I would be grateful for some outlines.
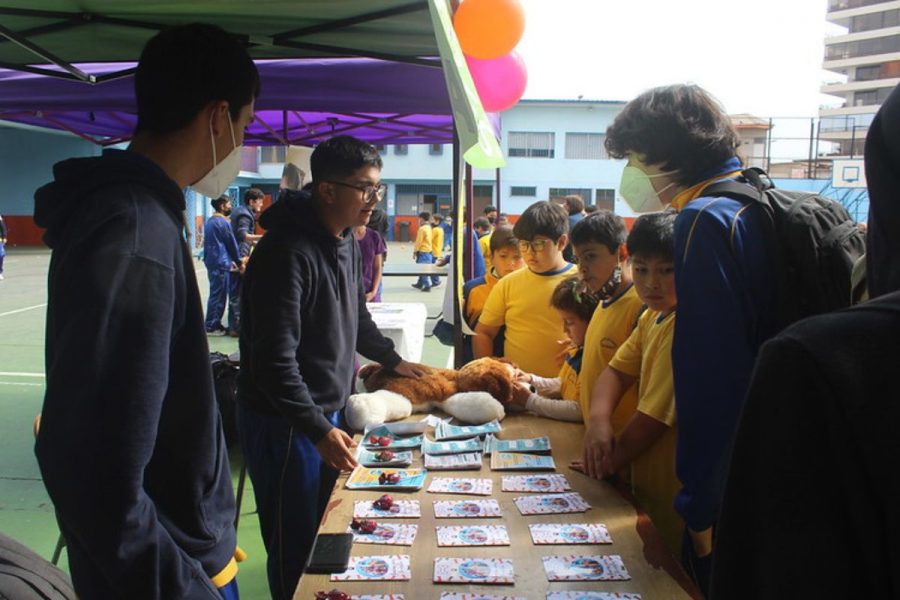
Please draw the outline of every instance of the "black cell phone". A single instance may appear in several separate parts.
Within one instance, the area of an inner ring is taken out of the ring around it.
[[[304,572],[322,574],[339,573],[347,570],[354,535],[350,533],[339,533],[337,534],[319,534],[316,539]]]

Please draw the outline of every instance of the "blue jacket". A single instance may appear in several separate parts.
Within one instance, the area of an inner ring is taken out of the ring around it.
[[[239,248],[240,256],[243,257],[249,256],[252,244],[246,240],[246,234],[255,234],[255,227],[256,219],[252,210],[246,206],[240,206],[232,212],[230,217],[233,234]]]
[[[682,208],[675,222],[675,269],[678,309],[673,342],[673,368],[678,426],[676,469],[683,488],[676,497],[675,506],[691,529],[702,531],[716,522],[723,491],[732,444],[757,354],[762,343],[776,333],[774,293],[775,255],[767,241],[771,226],[760,206],[751,206],[736,216],[743,203],[727,198],[712,198],[700,196]],[[735,158],[701,177],[700,181],[739,169],[740,162]]]
[[[236,547],[231,474],[215,396],[200,296],[193,261],[183,236],[184,195],[178,185],[152,161],[129,151],[105,150],[102,157],[72,159],[54,165],[55,180],[35,193],[35,222],[46,229],[44,240],[53,250],[49,272],[46,336],[46,392],[35,450],[45,484],[71,549],[81,559],[71,564],[75,588],[80,598],[117,598],[165,600],[176,598],[222,600],[209,578],[226,567]]]
[[[204,262],[208,270],[230,270],[232,265],[240,263],[240,256],[237,244],[230,223],[227,218],[217,214],[207,219],[204,228]]]

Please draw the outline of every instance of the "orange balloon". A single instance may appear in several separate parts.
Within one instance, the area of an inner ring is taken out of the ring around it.
[[[524,30],[525,22],[524,9],[518,0],[464,0],[454,15],[454,27],[462,49],[466,55],[480,59],[491,59],[500,57],[510,52],[520,40]]]

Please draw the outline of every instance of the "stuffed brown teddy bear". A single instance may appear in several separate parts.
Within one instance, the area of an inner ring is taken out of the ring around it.
[[[377,364],[369,364],[360,369],[359,376],[367,392],[350,396],[347,403],[345,414],[348,424],[355,430],[362,430],[368,425],[382,423],[406,418],[414,412],[426,412],[434,408],[441,410],[463,422],[478,424],[505,417],[505,406],[509,404],[512,398],[517,369],[512,363],[501,359],[483,358],[472,361],[457,370],[435,368],[421,365],[425,375],[417,379],[403,377]]]

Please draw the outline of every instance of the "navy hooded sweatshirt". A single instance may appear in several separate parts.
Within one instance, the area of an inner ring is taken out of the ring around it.
[[[178,186],[153,162],[133,152],[108,150],[101,157],[66,160],[54,166],[55,181],[36,191],[35,222],[47,230],[43,240],[53,249],[49,271],[46,337],[46,389],[36,453],[43,477],[68,543],[73,580],[79,597],[145,599],[220,598],[210,579],[228,564],[235,550],[234,503],[230,471],[215,398],[201,304],[192,258],[183,237],[184,198]]]
[[[241,368],[238,378],[238,397],[248,408],[262,414],[281,415],[295,428],[317,443],[333,426],[324,414],[342,409],[348,396],[352,391],[355,351],[391,369],[401,361],[390,339],[384,337],[373,322],[365,304],[358,244],[349,229],[339,238],[327,231],[319,218],[312,198],[306,192],[288,192],[260,216],[260,223],[267,231],[255,248],[242,281]]]

